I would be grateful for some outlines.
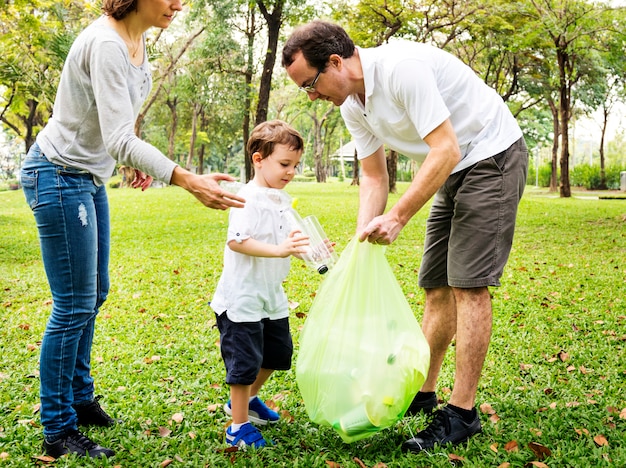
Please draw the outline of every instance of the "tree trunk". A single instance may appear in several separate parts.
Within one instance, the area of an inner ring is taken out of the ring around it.
[[[397,191],[396,185],[397,177],[397,169],[398,153],[395,151],[390,149],[386,159],[388,175],[389,175],[389,193],[396,193]]]
[[[607,126],[608,122],[609,110],[606,106],[603,106],[603,121],[601,131],[601,136],[599,149],[600,161],[600,178],[599,189],[603,190],[607,190],[608,188],[606,181],[605,162],[604,148]]]
[[[571,197],[571,191],[569,175],[569,129],[570,107],[570,96],[571,88],[568,77],[567,70],[571,66],[568,54],[564,47],[557,47],[557,57],[560,79],[560,95],[559,110],[561,121],[560,125],[562,138],[561,137],[560,168],[561,172],[560,177],[560,196],[566,198]]]
[[[26,147],[25,153],[27,153],[30,148],[35,141],[34,128],[38,122],[37,113],[37,109],[39,102],[30,98],[26,103],[29,111],[27,117],[23,119],[26,129],[26,134],[24,135],[25,149]]]
[[[351,185],[359,185],[359,163],[356,148],[355,150],[353,160],[353,176],[352,180]]]
[[[172,123],[169,129],[168,142],[168,157],[174,161],[175,155],[175,139],[177,127],[178,120],[177,109],[177,96],[172,99],[167,98],[166,104],[170,110],[172,118]]]
[[[262,74],[260,83],[255,126],[267,120],[269,101],[271,86],[272,76],[277,54],[279,37],[285,0],[275,0],[273,12],[269,13],[265,4],[262,0],[257,0],[257,4],[266,21],[268,29],[268,42]]]
[[[185,167],[187,170],[191,170],[192,165],[194,156],[195,144],[197,136],[197,125],[198,117],[201,111],[201,105],[197,104],[194,104],[192,114],[192,120],[190,140],[189,146],[189,150]]]
[[[254,71],[254,45],[256,34],[256,18],[255,9],[252,3],[248,3],[248,9],[246,30],[247,44],[247,60],[245,76],[245,91],[243,128],[242,131],[244,146],[244,166],[245,174],[240,174],[241,181],[246,183],[254,177],[254,168],[251,161],[251,155],[249,155],[246,149],[250,134],[252,99],[252,83]]]
[[[558,154],[560,134],[560,123],[558,110],[552,99],[547,99],[553,116],[553,132],[554,136],[553,140],[551,156],[551,170],[549,190],[551,192],[557,192],[558,158]]]

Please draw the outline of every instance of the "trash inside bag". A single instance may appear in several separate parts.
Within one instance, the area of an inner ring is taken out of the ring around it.
[[[428,371],[430,350],[422,331],[385,257],[385,247],[366,242],[360,243],[355,236],[343,251],[337,263],[320,286],[300,336],[300,344],[296,364],[296,378],[309,417],[315,423],[332,426],[345,442],[352,442],[362,439],[394,424],[402,418],[413,398],[424,382]]]

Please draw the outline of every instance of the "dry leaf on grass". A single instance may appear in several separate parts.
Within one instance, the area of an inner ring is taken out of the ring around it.
[[[504,447],[505,451],[509,452],[518,451],[519,449],[518,442],[514,440],[507,442]]]
[[[448,459],[451,464],[455,466],[459,466],[462,465],[465,460],[465,458],[461,456],[452,453],[448,455]]]
[[[598,447],[605,446],[607,446],[608,448],[609,444],[608,441],[604,435],[596,435],[593,439],[595,443]]]
[[[531,450],[539,460],[543,460],[547,457],[551,456],[551,450],[548,448],[538,443],[534,442],[530,442],[528,445]]]
[[[354,457],[353,460],[360,468],[367,468],[367,467],[358,457]]]
[[[169,429],[161,426],[161,427],[158,428],[159,435],[162,437],[167,437],[173,432]]]

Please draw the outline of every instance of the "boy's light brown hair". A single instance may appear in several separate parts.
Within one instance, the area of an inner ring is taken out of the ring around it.
[[[272,120],[261,123],[254,128],[247,143],[247,151],[250,158],[256,152],[261,154],[263,159],[271,155],[275,145],[280,144],[286,145],[290,150],[301,151],[304,149],[304,143],[301,135],[297,130],[285,122],[280,120]]]

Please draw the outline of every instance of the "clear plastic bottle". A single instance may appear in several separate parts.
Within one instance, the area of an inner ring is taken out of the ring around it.
[[[306,253],[302,255],[302,258],[309,267],[321,274],[325,274],[337,262],[338,258],[317,218],[313,215],[302,218],[295,210],[291,209],[285,213],[290,222],[292,229],[298,229],[305,235],[309,237],[309,244],[306,248]]]

